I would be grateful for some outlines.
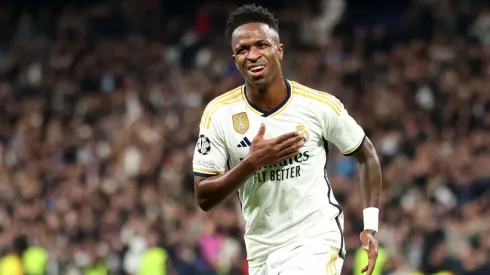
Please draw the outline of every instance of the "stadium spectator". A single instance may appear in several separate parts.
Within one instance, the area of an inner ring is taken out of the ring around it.
[[[240,84],[222,33],[226,13],[233,4],[199,1],[201,9],[192,10],[189,0],[187,13],[161,1],[126,1],[66,6],[60,14],[47,8],[16,14],[13,9],[0,8],[0,203],[0,247],[3,261],[23,262],[25,275],[38,275],[40,262],[48,275],[95,274],[141,274],[142,258],[151,248],[159,247],[155,255],[172,263],[166,274],[245,274],[242,221],[238,202],[234,198],[208,214],[198,210],[194,201],[191,162],[200,117],[207,102],[216,95]],[[385,24],[382,17],[373,25],[358,23],[346,5],[345,15],[330,33],[316,35],[329,39],[318,43],[320,47],[303,47],[302,43],[292,43],[284,63],[284,71],[288,78],[332,93],[341,99],[378,148],[383,167],[384,187],[379,239],[385,253],[381,267],[386,274],[490,274],[490,58],[488,42],[488,6],[480,1],[414,0],[396,26]],[[347,255],[344,274],[354,274],[356,250],[359,246],[358,232],[363,228],[356,166],[333,149],[329,157],[329,173],[335,195],[344,209]],[[301,30],[286,27],[300,25],[300,18],[288,17],[282,38],[289,41],[301,41]],[[286,2],[274,6],[283,17],[295,12],[295,5]],[[18,250],[22,236],[35,254],[34,260]],[[154,11],[162,8],[164,17]]]

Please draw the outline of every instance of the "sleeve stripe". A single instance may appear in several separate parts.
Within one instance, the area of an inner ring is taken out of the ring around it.
[[[219,174],[208,174],[196,172],[194,172],[195,177],[196,176],[203,177],[210,177],[218,175]]]
[[[210,174],[214,175],[221,174],[222,174],[222,172],[210,170],[198,168],[193,168],[193,171],[196,172]]]
[[[362,139],[352,148],[351,149],[344,152],[343,151],[343,155],[348,156],[349,156],[355,153],[358,149],[362,147],[362,145],[364,142],[366,138],[366,135],[364,135]]]
[[[311,94],[328,100],[333,102],[332,103],[340,110],[343,109],[343,105],[340,101],[339,99],[338,99],[334,96],[328,93],[310,89],[311,88],[305,87],[304,89],[300,89]]]
[[[201,122],[203,122],[205,117],[207,116],[211,108],[218,102],[222,100],[226,100],[230,95],[237,91],[238,88],[236,88],[221,95],[217,97],[210,102],[208,104],[204,112]]]
[[[242,100],[242,98],[240,94],[236,95],[235,96],[235,97],[229,100],[216,104],[210,112],[209,111],[208,117],[205,121],[203,125],[205,128],[209,128],[211,123],[211,118],[212,116],[221,106],[238,102]]]
[[[341,110],[338,106],[336,106],[331,100],[317,96],[299,89],[295,89],[295,94],[309,98],[323,103],[327,105],[335,112],[337,116],[340,116]]]
[[[205,126],[210,119],[212,115],[222,104],[224,102],[226,102],[234,98],[241,93],[241,86],[220,96],[216,98],[209,103],[204,111],[203,115],[201,119],[201,126]]]
[[[295,88],[319,97],[320,97],[333,102],[332,103],[340,110],[344,109],[343,108],[343,104],[334,96],[328,93],[316,90],[300,84],[296,82],[293,82],[293,87]]]

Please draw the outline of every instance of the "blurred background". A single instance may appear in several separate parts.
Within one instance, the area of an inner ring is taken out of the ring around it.
[[[249,1],[160,0],[58,1],[17,1],[1,1],[0,8],[0,252],[0,275],[247,275],[243,236],[243,222],[236,197],[207,214],[197,209],[193,196],[192,153],[195,145],[200,117],[206,104],[214,97],[243,83],[232,62],[230,46],[223,33],[228,12]],[[286,77],[337,96],[367,132],[377,149],[383,166],[384,184],[379,239],[381,246],[376,275],[448,274],[490,275],[490,1],[450,0],[289,0],[277,1],[255,1],[276,13],[280,21],[280,35],[285,47],[284,73]],[[329,175],[336,196],[345,211],[345,235],[348,254],[342,274],[358,275],[367,257],[359,251],[359,232],[363,229],[361,200],[355,160],[343,156],[334,148],[329,159]]]

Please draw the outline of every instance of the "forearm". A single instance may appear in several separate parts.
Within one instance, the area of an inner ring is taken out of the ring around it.
[[[378,231],[379,210],[380,196],[382,188],[382,178],[380,165],[375,148],[369,139],[367,137],[362,146],[355,155],[359,165],[360,183],[363,207],[364,229],[369,229],[374,231]]]
[[[203,179],[196,184],[196,199],[201,209],[205,211],[209,210],[229,197],[250,177],[250,175],[256,171],[256,167],[251,159],[247,157],[236,166],[224,174]]]
[[[371,207],[379,208],[379,204],[382,187],[382,181],[380,164],[378,158],[375,156],[366,159],[365,162],[359,164],[360,181],[362,197],[363,205],[363,209]]]

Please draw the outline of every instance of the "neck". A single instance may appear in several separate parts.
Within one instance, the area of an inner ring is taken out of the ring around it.
[[[288,95],[287,86],[284,79],[281,75],[277,75],[274,79],[266,88],[257,87],[247,83],[246,84],[247,97],[249,101],[262,110],[267,111],[272,110],[280,104],[286,99]]]

